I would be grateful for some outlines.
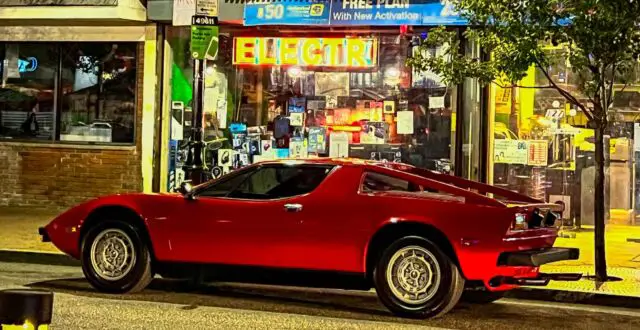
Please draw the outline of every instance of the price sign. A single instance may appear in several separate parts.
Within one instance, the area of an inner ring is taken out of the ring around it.
[[[201,60],[214,60],[217,56],[219,38],[218,40],[219,27],[217,26],[218,22],[217,17],[205,16],[192,16],[191,37],[191,43],[190,50],[193,58]]]
[[[330,13],[331,3],[329,0],[320,0],[316,1],[294,1],[288,2],[284,1],[275,3],[251,2],[245,4],[244,17],[244,22],[246,26],[279,24],[284,25],[328,25]]]

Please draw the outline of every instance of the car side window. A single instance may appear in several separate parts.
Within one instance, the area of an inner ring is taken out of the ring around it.
[[[221,178],[220,181],[214,183],[198,192],[197,195],[203,197],[225,197],[248,178],[251,174],[255,172],[254,170],[247,170],[243,171],[237,172]]]
[[[412,192],[421,191],[420,187],[408,181],[381,174],[370,172],[366,172],[362,184],[361,191],[367,193],[376,192],[397,191],[408,192]]]
[[[276,199],[296,196],[306,194],[314,190],[324,180],[331,170],[333,166],[294,166],[277,165],[273,166],[265,166],[256,171],[238,186],[227,197],[232,198],[265,200],[270,199]]]

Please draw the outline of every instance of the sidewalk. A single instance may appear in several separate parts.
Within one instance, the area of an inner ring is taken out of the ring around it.
[[[26,208],[14,208],[0,207],[0,250],[40,251],[45,252],[61,253],[52,244],[41,242],[41,238],[38,233],[38,228],[46,225],[59,214],[59,210],[50,211],[38,210],[34,210]]]
[[[627,242],[627,238],[640,238],[640,226],[616,226],[612,225],[607,227],[606,237],[607,259],[609,275],[621,278],[622,281],[599,284],[594,281],[586,279],[576,282],[552,282],[544,289],[588,293],[595,293],[620,296],[640,297],[640,244]],[[34,210],[23,208],[0,208],[0,250],[10,250],[27,252],[60,253],[51,243],[41,243],[37,230],[48,223],[57,215],[58,211],[50,211]],[[594,266],[593,231],[589,227],[579,232],[563,231],[556,242],[556,247],[576,247],[581,249],[580,260],[554,263],[541,268],[541,272],[556,273],[571,273],[575,272],[590,275],[594,275]],[[631,261],[638,255],[637,261]]]

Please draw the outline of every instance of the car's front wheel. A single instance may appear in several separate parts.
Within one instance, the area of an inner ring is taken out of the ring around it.
[[[143,290],[151,281],[153,276],[151,268],[151,255],[140,230],[127,222],[115,220],[102,221],[91,227],[83,237],[81,259],[83,273],[91,285],[103,292],[114,293],[135,292]]]
[[[454,262],[434,244],[430,241],[421,237],[404,237],[394,242],[382,253],[374,272],[374,280],[377,293],[382,303],[394,313],[403,317],[422,318],[428,318],[437,317],[446,313],[456,305],[464,289],[465,281]]]

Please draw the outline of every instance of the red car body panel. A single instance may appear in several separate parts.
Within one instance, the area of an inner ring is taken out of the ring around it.
[[[445,235],[453,248],[465,279],[482,281],[486,284],[497,276],[533,278],[538,274],[538,267],[498,266],[497,259],[502,252],[519,251],[550,247],[554,244],[557,231],[553,228],[543,228],[517,232],[508,232],[516,213],[522,212],[542,203],[531,198],[482,184],[431,172],[404,165],[383,165],[369,162],[336,160],[308,160],[303,163],[337,165],[334,169],[314,191],[305,195],[276,200],[244,200],[205,197],[189,200],[178,194],[140,194],[108,196],[87,202],[64,213],[47,225],[46,230],[51,240],[59,249],[75,258],[80,258],[80,234],[84,223],[91,213],[104,207],[124,207],[136,213],[144,222],[150,238],[155,259],[160,262],[203,263],[362,273],[367,271],[367,252],[372,238],[382,228],[408,222],[429,225]],[[454,196],[451,200],[427,194],[386,192],[364,193],[360,191],[363,175],[368,171],[389,175]],[[508,205],[482,194],[498,193],[521,204]],[[303,206],[302,212],[286,212],[284,204],[299,204]],[[508,285],[489,288],[493,290],[509,289]]]

